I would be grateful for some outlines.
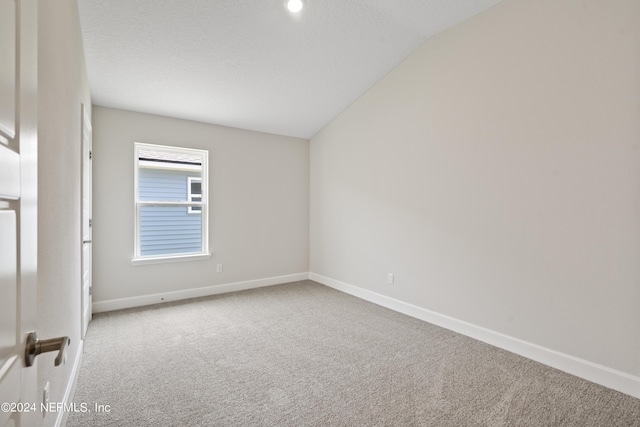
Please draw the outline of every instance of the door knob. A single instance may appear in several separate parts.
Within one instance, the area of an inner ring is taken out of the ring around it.
[[[25,363],[27,367],[32,366],[36,356],[42,353],[57,351],[59,351],[54,363],[56,367],[58,366],[66,361],[65,350],[70,343],[70,339],[67,336],[43,340],[38,339],[35,332],[30,332],[27,336],[25,355]]]

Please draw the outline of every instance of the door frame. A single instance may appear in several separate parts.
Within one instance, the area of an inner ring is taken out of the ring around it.
[[[81,195],[80,199],[81,227],[81,274],[80,278],[81,302],[81,339],[84,339],[90,321],[92,316],[92,156],[92,127],[87,108],[83,102],[81,105]],[[88,207],[84,205],[88,202]]]

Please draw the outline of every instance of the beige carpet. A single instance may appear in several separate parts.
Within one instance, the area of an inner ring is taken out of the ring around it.
[[[96,315],[89,329],[74,403],[110,405],[110,412],[70,413],[67,426],[392,426],[640,426],[640,400],[597,385],[455,333],[394,312],[309,281],[294,283],[194,300]]]

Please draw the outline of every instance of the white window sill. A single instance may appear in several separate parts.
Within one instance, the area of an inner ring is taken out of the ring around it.
[[[131,261],[134,266],[139,265],[157,264],[166,263],[171,263],[192,261],[207,260],[211,260],[212,254],[205,254],[191,254],[179,255],[163,256],[153,257],[135,258]]]

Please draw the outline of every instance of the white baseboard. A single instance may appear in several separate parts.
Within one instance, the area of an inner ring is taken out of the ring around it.
[[[63,398],[63,407],[67,407],[72,403],[79,374],[82,359],[84,342],[82,339],[79,344],[69,380],[67,384]],[[58,411],[54,426],[59,427],[66,425],[66,420],[70,412],[62,410],[64,411]]]
[[[579,377],[640,399],[640,377],[636,376],[525,341],[454,318],[377,293],[314,273],[308,273],[310,279],[335,289],[373,303],[473,338]]]
[[[93,302],[92,307],[93,313],[103,312],[168,302],[207,296],[250,289],[305,280],[309,278],[308,273],[302,273],[231,283],[199,288],[190,289],[161,293],[109,300]]]

